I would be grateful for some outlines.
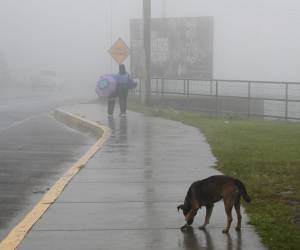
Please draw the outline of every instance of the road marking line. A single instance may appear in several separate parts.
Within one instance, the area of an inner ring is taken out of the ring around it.
[[[92,147],[61,177],[59,179],[51,188],[34,207],[10,232],[6,237],[0,244],[0,250],[12,250],[17,248],[17,247],[25,237],[32,227],[55,201],[59,196],[67,185],[75,175],[79,172],[81,168],[85,166],[88,161],[101,149],[110,136],[111,132],[109,128],[94,122],[84,119],[79,116],[63,111],[59,111],[65,114],[72,117],[73,121],[76,120],[80,122],[84,122],[89,123],[89,125],[95,126],[103,131],[102,135]]]
[[[0,129],[0,133],[2,133],[7,130],[18,126],[29,121],[38,117],[38,115],[33,115],[35,116],[31,116],[21,120],[15,121],[10,125],[6,127]]]

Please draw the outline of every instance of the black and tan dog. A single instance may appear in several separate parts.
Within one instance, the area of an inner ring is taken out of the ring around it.
[[[227,176],[220,175],[216,175],[205,179],[194,182],[190,187],[185,198],[184,203],[178,206],[177,209],[182,209],[183,213],[185,217],[186,223],[181,229],[185,229],[192,224],[197,212],[202,206],[206,206],[206,215],[204,224],[199,229],[204,229],[209,222],[213,209],[214,203],[219,201],[223,199],[227,216],[227,225],[223,232],[223,233],[227,233],[231,225],[232,220],[232,216],[231,212],[234,205],[236,212],[238,221],[237,223],[236,230],[240,231],[241,224],[240,199],[241,195],[246,202],[250,202],[251,199],[247,193],[246,189],[244,185],[240,180]]]

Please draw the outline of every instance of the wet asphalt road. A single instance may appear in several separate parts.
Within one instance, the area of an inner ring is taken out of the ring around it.
[[[10,95],[0,95],[0,240],[4,238],[9,231],[36,203],[54,182],[94,143],[95,139],[68,128],[54,119],[50,113],[53,109],[60,106],[65,103],[70,102],[60,98],[54,98],[47,95],[41,96],[35,95],[18,96]]]

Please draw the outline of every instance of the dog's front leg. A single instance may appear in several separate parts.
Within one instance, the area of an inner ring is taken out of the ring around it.
[[[185,215],[185,219],[188,225],[191,225],[193,222],[194,217],[196,216],[197,212],[201,206],[198,202],[199,201],[193,200],[192,200],[191,204],[192,206],[189,212]]]
[[[209,224],[210,219],[214,205],[215,204],[210,204],[206,206],[206,213],[205,220],[203,225],[199,227],[199,229],[204,230],[207,224]]]
[[[185,217],[185,219],[187,223],[192,220],[193,220],[193,219],[196,215],[199,208],[193,207],[188,213]]]
[[[190,229],[193,227],[191,226],[186,223],[187,224],[183,225],[180,229],[182,230],[180,231],[185,231]]]

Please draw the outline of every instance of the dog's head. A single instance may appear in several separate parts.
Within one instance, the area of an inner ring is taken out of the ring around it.
[[[191,208],[191,205],[182,204],[178,206],[177,207],[178,212],[180,209],[181,209],[185,217],[187,215]]]
[[[197,214],[189,213],[191,211],[192,207],[190,203],[186,204],[182,204],[177,207],[178,212],[181,209],[188,225],[191,225],[193,223],[194,217]]]

